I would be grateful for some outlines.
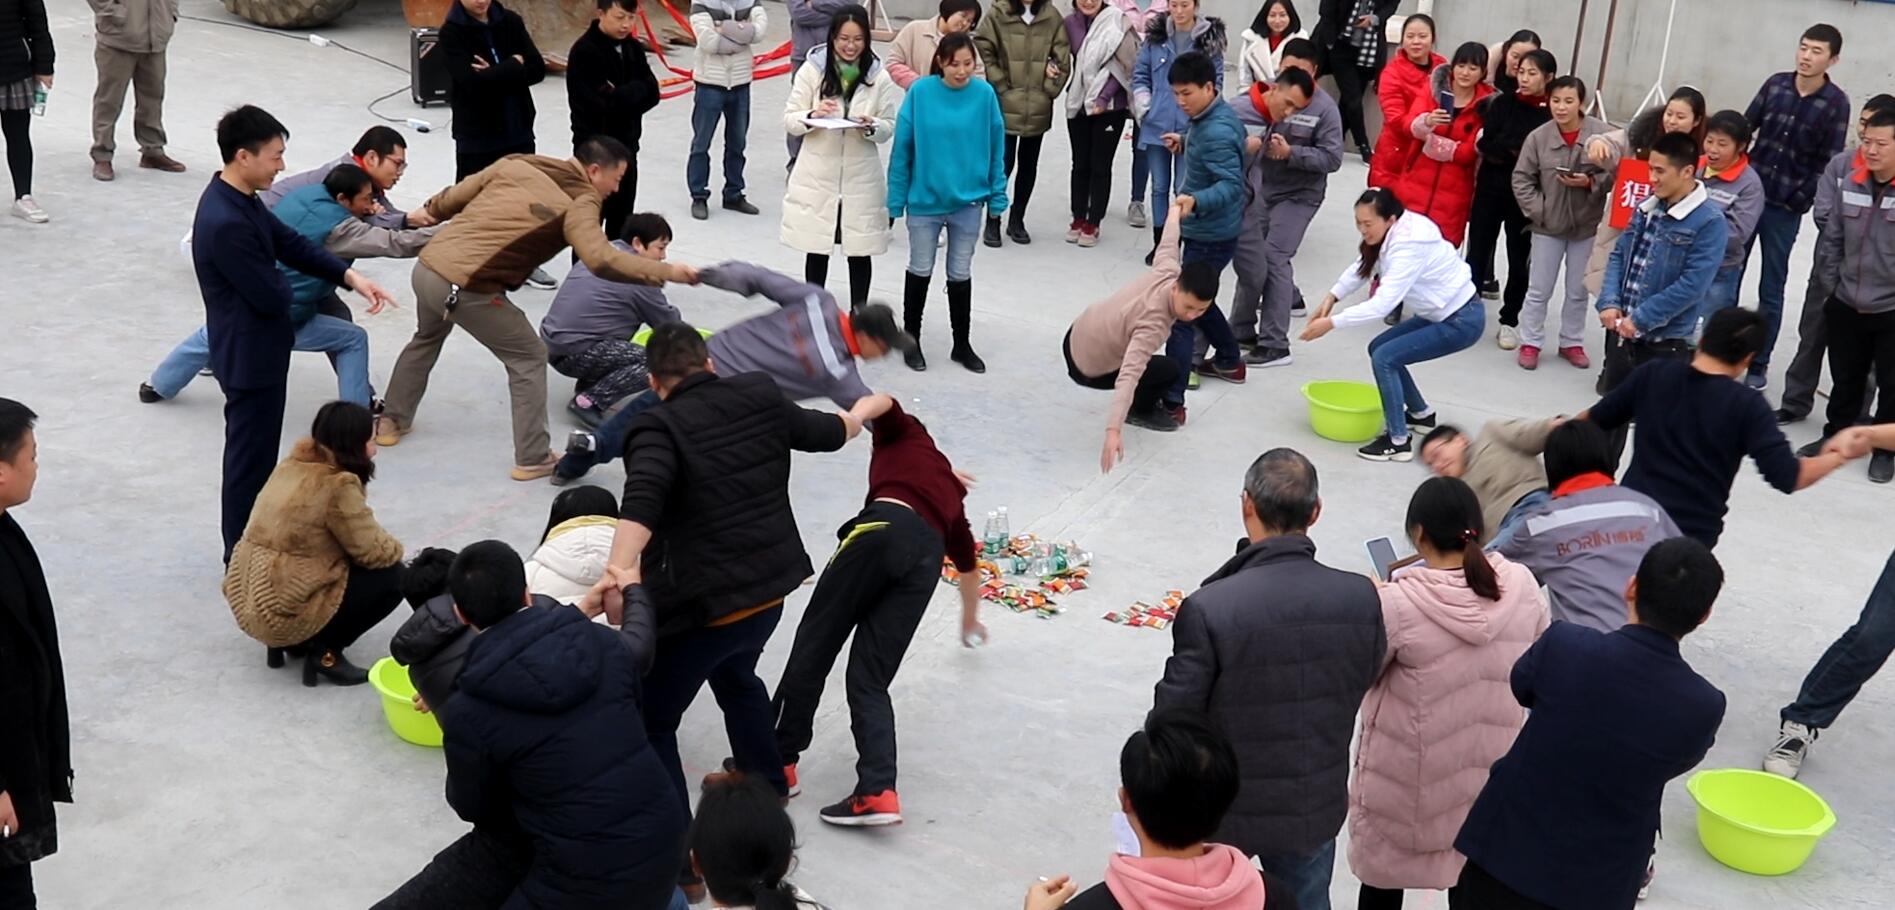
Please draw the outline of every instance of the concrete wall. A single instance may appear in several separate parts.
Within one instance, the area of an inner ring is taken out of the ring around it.
[[[1857,104],[1873,94],[1895,90],[1895,4],[1857,0],[1803,0],[1789,5],[1782,0],[1677,0],[1676,25],[1663,83],[1667,90],[1689,83],[1704,92],[1711,107],[1744,109],[1765,77],[1793,66],[1797,38],[1805,27],[1819,21],[1836,25],[1845,35],[1844,55],[1831,74]],[[1433,0],[1433,14],[1439,25],[1438,49],[1445,55],[1463,40],[1499,41],[1523,26],[1539,32],[1564,69],[1571,67],[1580,0]],[[1621,0],[1603,94],[1607,113],[1615,120],[1627,119],[1658,78],[1669,0]],[[1590,84],[1598,80],[1608,0],[1591,0],[1576,72]],[[1203,12],[1226,19],[1233,38],[1254,16],[1260,0],[1202,0]],[[898,22],[933,14],[937,0],[884,0],[884,7]],[[1314,28],[1317,0],[1298,3],[1307,27]],[[1406,0],[1400,10],[1414,12],[1419,0]],[[1070,9],[1070,0],[1053,0],[1063,9]]]

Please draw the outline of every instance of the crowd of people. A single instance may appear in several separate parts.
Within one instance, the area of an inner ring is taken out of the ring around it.
[[[781,123],[791,152],[780,239],[806,258],[800,279],[738,260],[696,267],[671,260],[671,222],[635,205],[642,120],[660,101],[630,0],[606,0],[567,58],[572,157],[538,155],[532,94],[547,66],[520,17],[494,0],[456,0],[440,38],[453,89],[456,182],[407,212],[389,198],[410,163],[400,131],[376,125],[337,159],[279,181],[290,129],[260,107],[236,107],[215,128],[222,164],[199,200],[190,248],[206,318],[137,389],[148,405],[174,399],[204,370],[224,394],[223,591],[239,628],[310,686],[367,682],[345,651],[408,603],[392,647],[445,734],[448,804],[472,827],[377,907],[815,907],[790,881],[796,835],[787,814],[828,676],[843,649],[858,782],[818,817],[841,827],[900,823],[893,681],[947,565],[978,578],[978,549],[963,504],[973,484],[897,400],[866,385],[857,363],[897,354],[916,372],[935,261],[945,247],[952,363],[987,372],[970,339],[976,246],[1030,245],[1025,218],[1055,116],[1063,113],[1072,150],[1068,244],[1096,248],[1108,217],[1118,145],[1133,147],[1127,225],[1152,230],[1148,270],[1080,314],[1061,342],[1071,380],[1110,391],[1100,471],[1123,460],[1125,428],[1178,432],[1191,388],[1292,362],[1290,324],[1306,309],[1292,263],[1351,142],[1371,173],[1352,201],[1360,253],[1308,313],[1299,341],[1383,322],[1367,349],[1384,421],[1362,458],[1427,464],[1401,524],[1414,553],[1371,578],[1321,564],[1307,532],[1324,511],[1314,463],[1290,448],[1265,451],[1243,476],[1240,548],[1180,606],[1151,711],[1119,756],[1126,839],[1093,889],[1059,874],[1031,886],[1025,907],[1327,908],[1341,829],[1363,908],[1401,907],[1404,889],[1445,889],[1456,909],[1631,907],[1653,880],[1662,790],[1703,759],[1724,717],[1724,696],[1684,661],[1678,642],[1707,621],[1724,579],[1713,552],[1744,460],[1789,494],[1866,455],[1873,482],[1895,480],[1895,407],[1873,393],[1895,381],[1895,225],[1895,96],[1869,98],[1847,149],[1851,101],[1828,77],[1844,39],[1828,24],[1802,32],[1794,70],[1770,77],[1745,110],[1715,109],[1688,87],[1618,130],[1588,115],[1589,91],[1529,30],[1437,54],[1433,19],[1412,14],[1386,44],[1394,0],[1323,0],[1313,31],[1290,0],[1265,0],[1231,54],[1226,24],[1189,1],[945,0],[878,52],[866,8],[845,0],[788,0],[793,53]],[[377,455],[414,431],[431,370],[459,327],[505,367],[511,400],[513,479],[564,486],[528,556],[497,540],[410,552],[368,505]],[[72,796],[65,695],[48,584],[10,508],[28,501],[36,478],[33,411],[0,398],[0,650],[29,659],[0,661],[0,907],[32,907],[31,863],[57,849],[52,804]],[[743,174],[765,7],[750,0],[697,0],[688,186],[692,219],[710,219],[710,145],[724,131],[722,211],[759,216]],[[1473,431],[1444,423],[1408,369],[1476,346],[1499,299],[1495,344],[1534,371],[1544,351],[1586,370],[1589,314],[1605,332],[1597,402],[1573,415],[1495,420]],[[100,1],[92,176],[111,181],[114,123],[132,86],[141,167],[175,173],[160,122],[170,0]],[[1862,611],[1784,709],[1764,770],[1795,777],[1816,740],[1895,649],[1895,557]],[[31,196],[30,107],[52,83],[52,41],[40,0],[0,0],[0,105],[20,219],[49,220]],[[819,573],[804,548],[789,493],[791,451],[834,452],[865,432],[873,442],[862,505]],[[362,257],[411,258],[416,328],[379,395],[343,287],[379,311],[400,298],[353,268]],[[1820,232],[1782,407],[1762,395],[1781,324],[1790,252],[1807,211]],[[279,461],[291,352],[329,354],[339,392]],[[697,787],[686,779],[677,733],[685,711],[707,684],[723,714],[732,754]],[[677,282],[770,299],[778,308],[713,332],[692,326],[664,290]],[[872,269],[900,219],[908,234],[901,312],[871,300]],[[817,576],[774,690],[756,672],[791,593]],[[1780,427],[1807,418],[1826,353],[1834,380],[1821,437],[1794,451]],[[575,381],[563,453],[548,432],[548,369]],[[984,644],[977,584],[958,585],[962,642]],[[558,290],[537,328],[509,296],[527,285]],[[614,459],[624,463],[623,495],[572,482]],[[1751,249],[1763,246],[1755,310],[1738,306]],[[837,250],[848,264],[848,304],[825,288]],[[1384,126],[1371,142],[1362,108],[1372,83]],[[567,250],[574,262],[561,283],[541,267]]]

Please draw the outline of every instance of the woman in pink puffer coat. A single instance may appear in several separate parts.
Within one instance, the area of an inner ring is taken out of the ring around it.
[[[1423,483],[1411,499],[1405,524],[1423,563],[1402,570],[1380,590],[1388,643],[1383,672],[1364,699],[1350,805],[1348,859],[1355,876],[1363,883],[1358,905],[1363,910],[1401,907],[1402,888],[1444,889],[1455,885],[1465,861],[1452,844],[1493,763],[1508,750],[1526,718],[1509,685],[1513,664],[1549,624],[1548,609],[1531,571],[1478,548],[1484,529],[1476,494],[1460,479],[1436,476]]]

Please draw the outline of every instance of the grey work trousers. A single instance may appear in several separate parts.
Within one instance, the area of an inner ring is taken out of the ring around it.
[[[136,53],[98,45],[95,50],[97,82],[93,100],[93,143],[90,154],[94,161],[111,161],[116,147],[116,124],[122,112],[128,85],[132,88],[134,99],[133,135],[143,155],[156,157],[164,152],[167,140],[162,121],[164,93],[167,64],[165,52]]]
[[[1240,342],[1255,341],[1255,347],[1277,351],[1289,351],[1288,332],[1292,306],[1298,295],[1292,262],[1319,205],[1290,199],[1271,200],[1258,193],[1245,208],[1243,227],[1238,237],[1233,263],[1237,278],[1236,294],[1232,304],[1231,317],[1233,332]]]

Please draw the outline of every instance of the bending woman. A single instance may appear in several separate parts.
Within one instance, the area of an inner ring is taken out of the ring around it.
[[[1485,311],[1472,282],[1470,268],[1427,217],[1408,214],[1391,190],[1379,188],[1364,192],[1355,204],[1355,223],[1362,238],[1358,259],[1346,270],[1317,309],[1300,338],[1305,341],[1316,340],[1335,328],[1373,324],[1405,302],[1415,316],[1381,332],[1367,347],[1385,415],[1385,432],[1357,451],[1362,458],[1379,461],[1410,461],[1413,456],[1409,427],[1433,428],[1437,419],[1415,384],[1407,366],[1465,350],[1479,340],[1485,325]],[[1373,277],[1379,282],[1368,300],[1331,317],[1338,300],[1353,293]]]

